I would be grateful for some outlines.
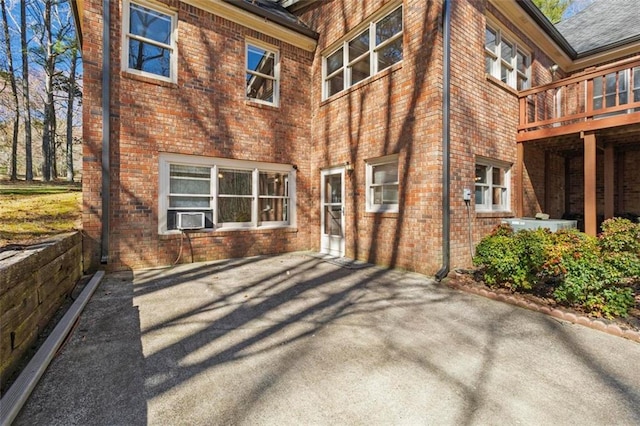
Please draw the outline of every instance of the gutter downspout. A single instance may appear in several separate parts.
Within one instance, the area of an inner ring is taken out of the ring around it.
[[[102,151],[101,158],[102,180],[101,199],[102,197],[101,236],[101,264],[107,264],[109,256],[109,222],[110,200],[110,91],[110,0],[103,0],[103,31],[102,60]]]
[[[451,19],[450,14],[451,0],[443,0],[443,89],[442,112],[442,153],[443,157],[442,170],[442,265],[439,271],[438,270],[434,278],[439,282],[448,275],[450,266],[450,23]]]

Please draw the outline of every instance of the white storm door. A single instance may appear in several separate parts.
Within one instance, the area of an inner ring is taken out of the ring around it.
[[[325,170],[321,172],[321,240],[320,249],[321,253],[328,254],[339,257],[343,257],[345,253],[344,222],[344,167],[335,169]]]

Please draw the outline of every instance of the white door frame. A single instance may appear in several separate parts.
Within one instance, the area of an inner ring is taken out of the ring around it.
[[[320,252],[338,257],[344,257],[345,251],[345,168],[342,166],[321,170],[321,197],[320,204],[321,212],[320,235]],[[333,199],[328,203],[326,191],[327,189],[326,178],[333,175],[340,175],[340,192],[332,194]],[[337,213],[340,220],[340,224],[325,224],[327,207],[329,207],[334,214],[333,219]],[[329,227],[329,233],[325,232]]]

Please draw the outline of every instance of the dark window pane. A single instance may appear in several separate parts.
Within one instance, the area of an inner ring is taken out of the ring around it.
[[[282,196],[288,196],[287,191],[288,190],[287,185],[288,180],[286,174],[279,173],[265,172],[260,172],[259,179],[259,195]]]
[[[247,84],[246,93],[248,98],[257,99],[266,101],[270,102],[274,102],[274,92],[275,80],[247,73]]]
[[[504,174],[502,169],[497,167],[493,167],[492,170],[492,185],[496,185],[500,186],[504,185]]]
[[[206,180],[194,180],[186,179],[170,178],[170,193],[175,194],[210,194],[210,181]]]
[[[403,51],[402,38],[400,37],[382,48],[378,50],[378,72],[402,60],[403,56]]]
[[[352,65],[351,70],[351,84],[355,84],[364,79],[370,76],[370,57],[366,56],[364,59]]]
[[[509,43],[507,42],[503,39],[501,43],[501,55],[502,59],[510,63],[513,56],[513,46]]]
[[[487,182],[487,167],[483,165],[476,165],[475,168],[475,182],[477,183],[481,183],[486,184]]]
[[[340,206],[325,206],[324,230],[324,234],[331,235],[342,236],[342,214]]]
[[[260,221],[286,221],[288,216],[288,211],[287,213],[288,205],[286,199],[270,198],[263,198],[259,200]]]
[[[171,28],[171,16],[162,13],[142,6],[137,5],[132,3],[130,10],[130,33],[139,36],[144,37],[157,42],[165,44],[170,44]]]
[[[518,51],[517,54],[517,68],[521,73],[526,74],[529,66],[529,58],[522,52]]]
[[[493,52],[495,52],[497,36],[495,31],[487,27],[485,33],[485,48]]]
[[[184,177],[199,178],[210,179],[210,167],[188,166],[184,165],[170,164],[170,177]]]
[[[476,186],[475,191],[475,204],[477,205],[481,205],[485,204],[485,193],[487,189],[486,187]]]
[[[343,48],[341,48],[326,58],[326,71],[327,75],[329,75],[336,71],[343,66]]]
[[[328,80],[328,91],[327,96],[330,96],[343,90],[344,88],[344,82],[343,73],[340,73],[335,75],[335,76]]]
[[[400,7],[376,23],[376,45],[378,45],[386,40],[387,40],[402,31],[402,8]]]
[[[398,185],[385,185],[381,186],[372,188],[373,194],[373,204],[379,205],[392,204],[398,204]]]
[[[170,50],[133,39],[129,39],[129,68],[135,69],[166,77],[170,77]]]
[[[219,194],[228,195],[252,195],[252,171],[230,170],[221,169],[218,174],[218,180]]]
[[[218,222],[222,223],[229,222],[251,222],[251,198],[224,197],[223,199],[221,196],[218,200]]]
[[[375,184],[394,183],[398,181],[398,163],[387,163],[389,164],[376,165],[372,167],[372,177],[373,175],[372,183]]]
[[[349,63],[365,53],[369,50],[369,29],[363,32],[354,39],[349,42]]]
[[[185,208],[189,207],[194,208],[210,208],[210,197],[195,197],[197,196],[189,197],[184,197],[171,196],[169,199],[169,208]]]

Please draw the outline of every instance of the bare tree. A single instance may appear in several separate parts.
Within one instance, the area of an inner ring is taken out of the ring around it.
[[[68,89],[66,124],[66,157],[67,179],[69,182],[73,182],[74,178],[73,153],[73,129],[74,107],[75,99],[77,90],[76,81],[76,71],[79,54],[77,43],[74,38],[74,43],[70,51],[71,57],[71,62],[67,87]]]
[[[8,75],[14,102],[15,113],[13,125],[13,129],[11,155],[11,180],[17,180],[17,161],[18,139],[20,112],[19,101],[12,55],[11,41],[8,23],[6,5],[5,0],[0,0],[0,4],[2,15],[6,54],[8,63]]]
[[[22,66],[23,75],[22,82],[23,95],[24,115],[25,139],[26,173],[26,181],[33,181],[32,149],[31,130],[31,115],[29,89],[29,54],[27,36],[26,0],[20,0],[20,20],[21,42]]]

